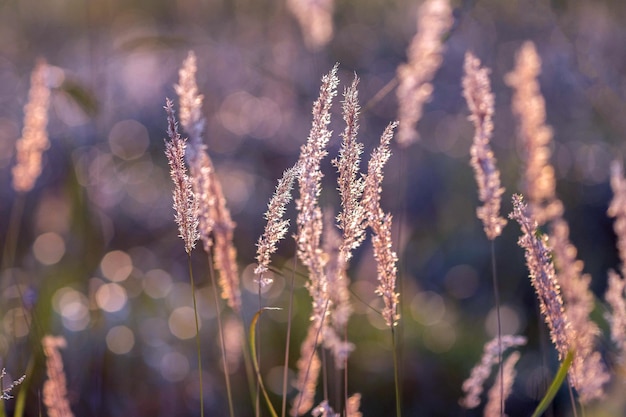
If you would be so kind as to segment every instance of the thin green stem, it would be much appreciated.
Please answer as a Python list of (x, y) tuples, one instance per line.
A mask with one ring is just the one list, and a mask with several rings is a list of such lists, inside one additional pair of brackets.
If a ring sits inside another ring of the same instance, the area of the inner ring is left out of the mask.
[[(400, 317), (405, 317), (403, 297), (404, 297), (404, 284), (402, 277), (406, 276), (405, 272), (407, 271), (406, 259), (400, 251), (400, 245), (403, 240), (403, 234), (404, 230), (403, 226), (407, 212), (406, 191), (405, 193), (407, 176), (402, 174), (406, 172), (406, 161), (405, 156), (406, 152), (401, 151), (399, 154), (398, 171), (401, 175), (398, 190), (398, 208), (399, 206), (398, 221), (395, 223), (397, 228), (397, 238), (395, 244), (395, 251), (399, 258), (398, 262), (399, 270), (396, 281), (396, 285), (399, 296), (399, 301)], [(394, 369), (395, 397), (396, 405), (396, 416), (401, 417), (401, 405), (399, 358), (403, 352), (399, 352), (403, 345), (398, 346), (397, 341), (403, 339), (404, 322), (399, 319), (395, 327), (391, 327), (392, 342)], [(396, 76), (390, 83), (394, 82), (392, 88), (396, 86), (398, 82)]]
[(574, 353), (573, 351), (569, 351), (566, 357), (563, 361), (556, 375), (546, 393), (541, 401), (533, 413), (532, 417), (540, 417), (542, 414), (548, 407), (556, 395), (559, 389), (564, 381), (566, 377), (570, 367), (573, 361)]
[(493, 238), (491, 241), (491, 258), (493, 287), (496, 311), (497, 325), (498, 349), (498, 362), (500, 378), (500, 416), (504, 416), (504, 370), (502, 366), (502, 336), (501, 313), (500, 299), (496, 268), (495, 247)]
[(328, 366), (329, 368), (328, 362), (326, 356), (326, 350), (322, 348), (321, 350), (320, 348), (321, 353), (322, 367), (322, 385), (323, 399), (327, 401), (329, 400), (328, 387)]
[(200, 405), (201, 417), (204, 417), (203, 382), (202, 371), (201, 351), (199, 325), (198, 311), (196, 298), (195, 285), (193, 275), (191, 259), (191, 256), (188, 252), (188, 265), (191, 287), (194, 311), (195, 324), (196, 330), (196, 343), (197, 347), (198, 369), (199, 378), (200, 396)]
[(290, 342), (291, 338), (292, 316), (293, 309), (294, 289), (295, 278), (296, 258), (294, 255), (294, 264), (292, 269), (290, 293), (288, 311), (288, 318), (285, 348), (285, 353), (283, 373), (282, 403), (281, 417), (285, 417), (286, 413), (287, 392), (289, 361)]
[(401, 400), (400, 393), (399, 374), (398, 370), (399, 368), (398, 363), (398, 359), (396, 341), (396, 337), (395, 328), (391, 327), (392, 348), (393, 352), (394, 377), (395, 393), (396, 413), (396, 417), (401, 417)]
[[(255, 359), (259, 369), (260, 374), (261, 358), (261, 353), (260, 332), (258, 326), (260, 325), (257, 323), (255, 327), (256, 346), (255, 347)], [(255, 412), (255, 417), (260, 417), (260, 386), (259, 382), (260, 378), (257, 377), (256, 391)], [(258, 311), (261, 311), (263, 307), (262, 303), (261, 284), (263, 279), (262, 273), (258, 281)]]
[(281, 310), (279, 308), (264, 307), (266, 308), (261, 309), (254, 315), (250, 325), (249, 334), (249, 340), (250, 348), (252, 351), (252, 358), (255, 371), (257, 376), (258, 384), (263, 395), (266, 401), (267, 406), (272, 416), (273, 417), (277, 417), (277, 414), (273, 407), (268, 394), (264, 386), (261, 376), (259, 366), (257, 359), (256, 344), (256, 327), (259, 318), (263, 311), (268, 310)]
[(234, 417), (234, 409), (233, 404), (229, 369), (226, 357), (226, 351), (222, 321), (219, 297), (218, 296), (218, 289), (215, 278), (215, 275), (211, 253), (209, 253), (208, 258), (210, 277), (213, 289), (214, 299), (216, 308), (217, 322), (220, 341), (223, 369), (227, 393), (227, 397), (230, 417)]
[[(344, 360), (343, 367), (343, 373), (344, 379), (343, 383), (344, 387), (343, 386), (344, 392), (344, 408), (343, 408), (347, 413), (348, 401), (348, 363), (347, 356)], [(348, 342), (347, 326), (345, 326), (344, 329), (344, 341)]]

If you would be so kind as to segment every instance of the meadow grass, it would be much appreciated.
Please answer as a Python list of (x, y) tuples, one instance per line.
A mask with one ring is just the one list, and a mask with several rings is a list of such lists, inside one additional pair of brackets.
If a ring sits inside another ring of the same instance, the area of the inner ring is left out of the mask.
[[(176, 90), (182, 136), (178, 129), (173, 101), (166, 99), (167, 138), (164, 147), (173, 184), (174, 218), (184, 248), (189, 281), (186, 301), (177, 307), (181, 318), (169, 327), (183, 342), (194, 337), (197, 383), (189, 383), (184, 397), (197, 399), (197, 414), (220, 415), (360, 417), (368, 413), (358, 379), (360, 364), (352, 359), (362, 349), (380, 348), (391, 382), (381, 397), (394, 397), (385, 415), (422, 415), (404, 409), (404, 396), (414, 388), (406, 385), (404, 333), (407, 298), (403, 290), (412, 286), (402, 261), (411, 256), (394, 236), (397, 218), (387, 208), (384, 177), (394, 150), (401, 153), (423, 140), (417, 132), (425, 103), (438, 93), (431, 83), (443, 60), (443, 39), (453, 24), (452, 11), (447, 1), (429, 0), (419, 9), (419, 30), (408, 51), (408, 62), (397, 69), (398, 121), (388, 120), (376, 142), (360, 132), (362, 121), (358, 73), (343, 90), (340, 111), (335, 110), (340, 84), (339, 63), (322, 76), (317, 99), (312, 104), (311, 126), (298, 158), (286, 166), (264, 213), (265, 227), (256, 244), (256, 264), (249, 275), (253, 283), (246, 288), (236, 246), (236, 228), (225, 193), (232, 184), (218, 174), (204, 137), (207, 123), (197, 79), (197, 56), (191, 51), (181, 65)], [(572, 405), (563, 415), (618, 415), (626, 409), (620, 401), (626, 335), (626, 182), (619, 160), (611, 168), (611, 185), (614, 195), (608, 214), (614, 218), (621, 267), (608, 273), (608, 288), (604, 299), (591, 291), (591, 280), (571, 240), (564, 205), (557, 194), (555, 170), (551, 163), (552, 131), (546, 120), (547, 107), (539, 89), (541, 58), (530, 41), (518, 49), (514, 67), (504, 81), (513, 89), (512, 108), (522, 146), (521, 189), (507, 195), (491, 144), (495, 114), (489, 71), (470, 51), (466, 54), (462, 87), (475, 137), (468, 145), (477, 191), (476, 220), (482, 223), (489, 248), (497, 332), (493, 340), (483, 340), (483, 357), (472, 358), (476, 365), (458, 387), (458, 406), (469, 415), (499, 416), (520, 415), (509, 399), (515, 392), (516, 366), (523, 358), (531, 337), (504, 334), (500, 281), (505, 273), (498, 271), (496, 246), (507, 222), (501, 213), (504, 196), (513, 202), (509, 217), (520, 226), (518, 245), (524, 253), (530, 285), (536, 293), (537, 325), (553, 345), (542, 347), (556, 361), (547, 365), (552, 385), (543, 387), (526, 415), (543, 415), (565, 383)], [(35, 66), (12, 171), (14, 199), (2, 253), (3, 286), (15, 290), (16, 305), (0, 307), (5, 323), (6, 340), (13, 340), (2, 359), (0, 417), (33, 415), (72, 416), (77, 399), (65, 369), (73, 358), (60, 352), (74, 348), (64, 336), (55, 334), (50, 318), (53, 307), (67, 293), (40, 290), (39, 300), (30, 302), (29, 293), (40, 287), (14, 273), (17, 248), (23, 245), (24, 204), (41, 174), (43, 154), (49, 146), (47, 128), (50, 92), (46, 75), (49, 68), (43, 60)], [(116, 253), (116, 273), (107, 274), (108, 281), (91, 281), (96, 288), (83, 305), (79, 294), (70, 293), (76, 309), (93, 309), (95, 303), (114, 312), (115, 292), (133, 271), (120, 278), (115, 276), (126, 258)], [(326, 8), (314, 11), (323, 30), (304, 35), (310, 48), (321, 49), (332, 35)], [(375, 316), (381, 335), (375, 344), (358, 338), (363, 321), (352, 316), (358, 311)], [(362, 300), (354, 263), (368, 256), (374, 280), (368, 284), (372, 296)], [(128, 327), (118, 324), (106, 333), (107, 348), (124, 356)], [(313, 12), (303, 12), (302, 2), (290, 1), (289, 6), (306, 32)], [(343, 120), (339, 149), (328, 144), (337, 136), (330, 128), (339, 111)], [(272, 259), (291, 244), (293, 265), (278, 266)], [(172, 356), (172, 376), (190, 364), (178, 356)], [(281, 332), (271, 332), (268, 316), (280, 317)], [(198, 271), (192, 253), (201, 251), (206, 261)], [(203, 290), (206, 276), (211, 281), (212, 305)], [(204, 330), (201, 324), (214, 315), (215, 329)], [(207, 359), (215, 344), (220, 360)], [(596, 309), (605, 309), (605, 320), (598, 320)], [(362, 165), (365, 146), (373, 150)], [(251, 303), (246, 291), (256, 294), (256, 303)], [(5, 367), (19, 373), (7, 377)], [(265, 293), (278, 291), (270, 300)], [(237, 372), (241, 359), (245, 369)], [(211, 344), (208, 335), (219, 342)]]

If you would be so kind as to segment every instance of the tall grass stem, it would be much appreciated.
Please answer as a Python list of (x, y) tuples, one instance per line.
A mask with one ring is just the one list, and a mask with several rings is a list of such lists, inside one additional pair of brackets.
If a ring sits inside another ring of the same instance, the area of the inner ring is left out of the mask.
[(265, 307), (257, 311), (257, 312), (253, 317), (250, 325), (249, 334), (249, 344), (252, 351), (252, 356), (254, 367), (256, 373), (258, 384), (260, 390), (263, 394), (266, 401), (267, 406), (272, 416), (273, 417), (277, 417), (277, 414), (269, 398), (269, 396), (264, 386), (261, 376), (259, 366), (257, 359), (256, 344), (256, 335), (258, 320), (263, 312), (266, 310), (280, 310), (280, 308)]
[[(255, 336), (256, 340), (255, 353), (255, 358), (259, 371), (258, 370), (259, 375), (256, 379), (256, 389), (255, 412), (255, 416), (260, 417), (260, 386), (259, 382), (260, 380), (261, 352), (260, 333), (259, 328), (259, 324), (257, 321), (255, 328)], [(262, 311), (263, 307), (262, 302), (261, 286), (263, 281), (263, 274), (259, 275), (258, 292), (258, 311)], [(260, 314), (259, 317), (260, 320)]]
[(204, 397), (202, 372), (201, 353), (200, 338), (199, 325), (198, 312), (194, 280), (191, 260), (191, 256), (188, 252), (188, 265), (190, 280), (192, 295), (194, 311), (194, 315), (196, 332), (196, 342), (198, 362), (199, 383), (200, 391), (200, 401), (201, 417), (204, 417), (204, 402), (203, 397)]
[(397, 346), (396, 339), (396, 332), (394, 327), (391, 327), (392, 348), (393, 352), (394, 377), (395, 395), (396, 417), (401, 417), (402, 414), (401, 409), (401, 400), (399, 379), (398, 362)]
[(496, 311), (498, 346), (498, 362), (500, 378), (500, 416), (504, 416), (504, 404), (505, 400), (504, 393), (504, 369), (502, 365), (502, 336), (501, 313), (500, 299), (497, 275), (494, 239), (491, 239), (491, 259), (492, 273), (493, 287)]
[(281, 417), (285, 417), (286, 413), (287, 399), (288, 371), (289, 369), (289, 358), (291, 334), (294, 292), (296, 264), (296, 257), (294, 257), (294, 263), (292, 269), (290, 290), (289, 295), (288, 316), (287, 329), (285, 347), (285, 352), (283, 372), (282, 406), (281, 413)]
[(574, 351), (569, 351), (567, 355), (563, 361), (556, 375), (546, 393), (532, 415), (532, 417), (540, 417), (548, 407), (556, 395), (562, 384), (565, 380), (567, 376), (569, 369), (572, 364), (574, 356)]
[[(218, 330), (220, 341), (224, 375), (227, 393), (227, 397), (230, 417), (234, 417), (234, 409), (233, 404), (229, 369), (226, 357), (226, 351), (220, 306), (218, 292), (218, 288), (215, 277), (215, 272), (213, 266), (213, 260), (210, 251), (208, 255), (209, 265), (209, 273), (213, 290), (217, 318)], [(192, 293), (193, 291), (193, 283), (192, 285)], [(195, 295), (194, 297), (194, 304), (195, 302)]]

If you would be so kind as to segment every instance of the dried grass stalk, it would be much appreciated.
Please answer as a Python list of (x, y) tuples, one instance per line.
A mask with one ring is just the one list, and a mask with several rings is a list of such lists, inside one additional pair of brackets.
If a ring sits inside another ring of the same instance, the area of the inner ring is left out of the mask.
[(312, 50), (318, 50), (325, 46), (332, 39), (334, 30), (333, 25), (334, 0), (288, 0), (287, 3), (289, 9), (297, 20), (301, 28), (307, 47)]
[(416, 129), (417, 122), (421, 119), (424, 105), (431, 97), (433, 90), (431, 82), (442, 61), (443, 46), (441, 39), (450, 28), (453, 22), (452, 11), (448, 0), (427, 0), (420, 7), (417, 20), (417, 32), (408, 48), (408, 63), (398, 66), (397, 73), (399, 84), (397, 89), (399, 129), (397, 139), (399, 144), (407, 146), (418, 140), (419, 136)]
[(609, 375), (595, 344), (600, 331), (597, 325), (589, 317), (594, 308), (595, 298), (590, 289), (591, 277), (583, 273), (583, 263), (576, 258), (577, 250), (569, 239), (569, 226), (563, 218), (563, 204), (556, 195), (556, 186), (553, 166), (549, 162), (552, 133), (545, 121), (546, 117), (545, 102), (539, 89), (538, 77), (541, 67), (541, 61), (532, 43), (528, 42), (522, 46), (517, 56), (515, 71), (507, 75), (507, 82), (514, 88), (513, 109), (519, 120), (519, 132), (525, 151), (524, 187), (529, 196), (529, 205), (532, 217), (536, 219), (539, 225), (549, 224), (549, 235), (548, 244), (553, 252), (554, 263), (567, 317), (571, 325), (572, 335), (570, 349), (574, 351), (574, 358), (569, 373), (570, 384), (579, 392), (581, 402), (587, 403), (604, 395), (603, 385), (609, 380)]
[(362, 244), (365, 237), (366, 218), (364, 206), (360, 203), (364, 188), (364, 181), (360, 173), (360, 158), (363, 151), (363, 145), (356, 140), (359, 128), (359, 116), (360, 106), (358, 100), (358, 86), (359, 80), (356, 75), (351, 85), (344, 91), (343, 116), (346, 126), (342, 135), (342, 143), (338, 158), (334, 159), (333, 163), (339, 171), (338, 186), (341, 199), (341, 211), (337, 217), (338, 224), (343, 233), (343, 242), (340, 249), (346, 262), (349, 262), (352, 256), (352, 251)]
[(605, 298), (610, 307), (610, 311), (605, 315), (610, 325), (610, 330), (611, 340), (617, 345), (618, 351), (618, 362), (623, 366), (626, 362), (626, 300), (625, 298), (626, 280), (614, 271), (610, 270), (608, 274), (608, 287), (605, 296)]
[(66, 347), (66, 340), (62, 337), (45, 336), (42, 340), (43, 349), (46, 359), (47, 379), (43, 387), (43, 401), (49, 417), (73, 417), (67, 396), (67, 391), (66, 376), (64, 371), (62, 358), (59, 349)]
[(300, 358), (298, 362), (298, 379), (297, 388), (299, 393), (293, 403), (292, 415), (300, 415), (307, 412), (314, 404), (315, 388), (320, 367), (319, 360), (315, 351), (324, 327), (330, 305), (327, 280), (325, 269), (328, 258), (321, 245), (321, 238), (323, 230), (323, 219), (318, 200), (321, 189), (321, 180), (323, 176), (320, 169), (320, 162), (327, 155), (326, 146), (331, 136), (328, 126), (330, 122), (330, 111), (338, 83), (337, 72), (339, 66), (335, 65), (331, 71), (323, 77), (318, 99), (314, 102), (312, 126), (306, 144), (302, 146), (298, 163), (301, 172), (298, 177), (299, 197), (296, 201), (297, 217), (297, 227), (296, 240), (298, 257), (309, 271), (309, 279), (306, 285), (312, 300), (311, 323), (307, 338), (302, 345)]
[(621, 276), (613, 270), (609, 271), (608, 286), (605, 297), (610, 307), (610, 311), (605, 315), (610, 325), (610, 330), (611, 340), (617, 345), (618, 351), (618, 361), (623, 367), (626, 362), (626, 295), (625, 291), (626, 285), (626, 244), (626, 180), (624, 177), (623, 167), (620, 162), (614, 161), (611, 166), (611, 186), (613, 193), (613, 198), (609, 206), (608, 215), (614, 218), (614, 230), (617, 237), (617, 244), (618, 252), (621, 263)]
[(186, 253), (190, 254), (199, 236), (198, 231), (198, 202), (193, 193), (191, 181), (187, 175), (187, 170), (184, 162), (186, 141), (179, 135), (173, 109), (173, 103), (167, 98), (165, 108), (167, 113), (168, 123), (168, 128), (167, 132), (170, 140), (166, 142), (166, 154), (170, 168), (170, 174), (175, 187), (173, 193), (175, 216), (175, 220), (179, 227), (179, 236), (184, 240)]
[(328, 126), (330, 122), (330, 111), (338, 83), (337, 72), (338, 67), (336, 66), (323, 78), (319, 96), (313, 107), (313, 118), (312, 127), (306, 144), (302, 146), (298, 164), (302, 173), (298, 176), (299, 197), (296, 201), (297, 215), (297, 254), (299, 258), (309, 271), (309, 281), (307, 285), (313, 300), (313, 306), (312, 319), (320, 323), (324, 320), (327, 306), (327, 292), (326, 277), (324, 271), (326, 260), (321, 245), (321, 238), (323, 227), (322, 213), (318, 201), (321, 190), (321, 180), (323, 175), (320, 169), (320, 162), (327, 155), (326, 146), (331, 135)]
[[(490, 375), (494, 365), (498, 364), (499, 358), (507, 349), (514, 347), (525, 345), (527, 340), (524, 336), (503, 335), (500, 342), (497, 337), (485, 344), (480, 363), (473, 368), (468, 379), (464, 381), (462, 386), (465, 396), (460, 400), (460, 404), (464, 407), (469, 409), (477, 407), (480, 403), (480, 396), (483, 391), (484, 383)], [(498, 413), (500, 408), (500, 402), (498, 402)]]
[(617, 238), (617, 245), (618, 253), (621, 263), (621, 268), (622, 276), (626, 277), (626, 180), (624, 177), (623, 167), (620, 162), (614, 161), (611, 165), (611, 172), (610, 181), (613, 197), (611, 201), (607, 212), (609, 216), (615, 219), (613, 228)]
[(29, 97), (24, 109), (24, 125), (22, 131), (22, 137), (16, 142), (16, 163), (12, 170), (13, 180), (13, 187), (16, 192), (25, 193), (32, 189), (42, 170), (42, 154), (49, 146), (47, 129), (50, 92), (46, 79), (48, 71), (48, 66), (45, 60), (40, 59), (31, 73)]
[(363, 205), (367, 213), (368, 225), (373, 232), (372, 241), (375, 259), (377, 263), (377, 278), (379, 282), (376, 292), (383, 298), (384, 306), (382, 313), (384, 320), (389, 327), (395, 327), (400, 317), (398, 310), (399, 295), (396, 291), (397, 265), (397, 254), (392, 250), (393, 244), (391, 236), (392, 220), (391, 214), (385, 213), (380, 206), (380, 192), (382, 188), (383, 169), (391, 154), (389, 147), (397, 123), (393, 122), (388, 125), (381, 137), (379, 146), (373, 152), (368, 165), (368, 171), (365, 181), (365, 186), (363, 196)]
[(565, 311), (571, 324), (571, 330), (574, 335), (570, 349), (574, 349), (574, 356), (569, 375), (570, 383), (578, 391), (582, 404), (604, 397), (604, 391), (603, 387), (610, 379), (607, 369), (596, 347), (596, 341), (601, 332), (598, 325), (589, 318), (595, 307), (595, 295), (590, 291), (591, 276), (583, 273), (583, 262), (576, 259), (577, 250), (569, 241), (569, 225), (559, 216), (550, 223), (550, 232), (548, 242), (551, 247), (559, 285), (565, 306)]
[(348, 402), (346, 406), (346, 417), (363, 417), (363, 414), (358, 410), (360, 409), (361, 395), (360, 393), (356, 393), (348, 398)]
[(493, 132), (494, 97), (492, 93), (488, 75), (490, 70), (480, 67), (480, 61), (470, 53), (466, 53), (464, 68), (465, 74), (463, 80), (463, 93), (471, 113), (469, 119), (474, 123), (475, 131), (473, 143), (470, 150), (471, 158), (471, 165), (474, 170), (479, 192), (479, 199), (484, 205), (477, 209), (477, 217), (483, 222), (484, 230), (488, 239), (492, 240), (501, 234), (503, 228), (506, 224), (506, 220), (500, 216), (501, 197), (504, 191), (500, 181), (500, 173), (496, 166), (496, 161), (490, 146), (490, 142)]
[(197, 66), (197, 60), (194, 52), (190, 50), (179, 71), (179, 82), (174, 87), (179, 99), (179, 113), (180, 123), (189, 136), (195, 150), (202, 146), (202, 136), (205, 125), (205, 119), (202, 113), (203, 96), (199, 94), (196, 80)]
[(203, 95), (199, 95), (195, 76), (197, 71), (196, 56), (190, 51), (179, 72), (179, 81), (175, 88), (181, 104), (181, 124), (191, 139), (188, 154), (193, 190), (198, 202), (199, 236), (207, 253), (213, 252), (213, 260), (216, 270), (220, 273), (218, 282), (221, 289), (221, 296), (234, 311), (241, 311), (241, 298), (239, 284), (239, 274), (236, 259), (236, 252), (233, 242), (235, 224), (232, 219), (226, 203), (221, 184), (217, 176), (211, 159), (202, 140), (202, 136), (206, 122), (202, 112)]
[(527, 196), (529, 207), (533, 211), (532, 215), (540, 226), (553, 219), (562, 215), (563, 209), (562, 203), (556, 197), (554, 168), (550, 165), (549, 160), (551, 155), (550, 146), (552, 139), (552, 130), (546, 123), (545, 102), (541, 94), (537, 78), (541, 70), (541, 61), (532, 42), (525, 42), (517, 54), (515, 69), (505, 77), (507, 84), (513, 88), (512, 108), (519, 121), (519, 136), (524, 152), (525, 170), (523, 176), (522, 192)]
[(483, 413), (484, 417), (505, 417), (506, 415), (501, 414), (501, 405), (510, 395), (512, 391), (512, 387), (516, 376), (515, 366), (520, 358), (519, 352), (513, 352), (507, 359), (502, 366), (502, 371), (498, 373), (495, 381), (488, 393), (488, 400)]
[(268, 270), (271, 260), (271, 256), (277, 249), (276, 244), (284, 238), (288, 230), (289, 220), (283, 218), (286, 206), (292, 198), (291, 192), (295, 181), (300, 172), (299, 168), (297, 165), (284, 172), (276, 187), (275, 193), (268, 204), (268, 209), (264, 216), (267, 221), (263, 235), (259, 239), (257, 245), (257, 261), (258, 265), (255, 269), (255, 273), (259, 278), (259, 284), (263, 286), (268, 285), (272, 281), (262, 275)]
[(566, 314), (552, 259), (551, 253), (544, 236), (539, 233), (537, 227), (537, 221), (533, 218), (521, 195), (513, 195), (513, 211), (509, 216), (519, 223), (523, 235), (518, 240), (519, 246), (525, 249), (526, 264), (530, 275), (531, 283), (535, 289), (539, 302), (540, 310), (549, 329), (552, 342), (557, 350), (560, 362), (564, 359), (570, 349), (573, 339), (570, 322)]

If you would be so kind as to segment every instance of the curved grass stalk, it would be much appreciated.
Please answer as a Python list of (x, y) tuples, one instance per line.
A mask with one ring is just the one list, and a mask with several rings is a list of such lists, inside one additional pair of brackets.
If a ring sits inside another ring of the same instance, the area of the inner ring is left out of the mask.
[(548, 390), (539, 404), (532, 415), (532, 417), (540, 417), (542, 414), (548, 407), (553, 400), (565, 379), (568, 373), (569, 369), (572, 364), (574, 356), (574, 351), (569, 351), (563, 362), (560, 367)]
[(257, 358), (256, 339), (256, 326), (262, 313), (267, 310), (281, 310), (280, 308), (272, 307), (264, 307), (255, 313), (252, 319), (249, 329), (249, 345), (255, 372), (257, 377), (258, 385), (265, 399), (268, 409), (273, 417), (278, 417), (278, 416), (272, 404), (268, 394), (264, 386), (261, 376)]

